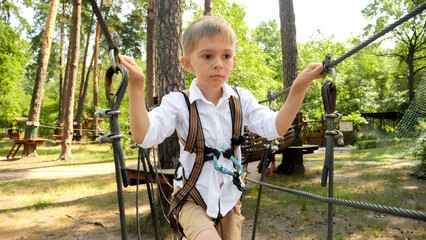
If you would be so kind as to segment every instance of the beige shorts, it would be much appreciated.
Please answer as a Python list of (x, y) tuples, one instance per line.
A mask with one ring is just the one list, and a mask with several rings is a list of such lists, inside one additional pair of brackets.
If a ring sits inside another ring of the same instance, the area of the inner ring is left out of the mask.
[[(179, 214), (179, 223), (182, 227), (184, 231), (185, 237), (189, 240), (193, 240), (200, 233), (205, 230), (210, 229), (215, 229), (214, 220), (206, 214), (206, 211), (200, 206), (196, 204), (192, 197), (189, 196), (187, 200), (184, 204)], [(243, 222), (245, 218), (241, 214), (241, 203), (239, 200), (236, 205), (222, 218), (222, 224), (218, 224), (218, 227), (217, 231), (222, 238), (222, 234), (221, 225), (223, 229), (223, 239), (228, 240), (241, 240), (241, 231)]]

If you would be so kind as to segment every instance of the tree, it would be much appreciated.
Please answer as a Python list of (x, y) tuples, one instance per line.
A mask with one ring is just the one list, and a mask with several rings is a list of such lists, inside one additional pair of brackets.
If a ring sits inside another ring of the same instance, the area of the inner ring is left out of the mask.
[(252, 34), (254, 40), (256, 44), (262, 48), (266, 55), (265, 64), (270, 67), (274, 74), (274, 80), (275, 80), (281, 83), (283, 82), (283, 66), (282, 55), (281, 38), (281, 34), (277, 24), (276, 20), (271, 20), (266, 22), (262, 21), (255, 29)]
[[(21, 38), (21, 34), (22, 30), (12, 28), (0, 19), (0, 100), (0, 126), (5, 127), (9, 127), (12, 122), (15, 118), (24, 114), (24, 110), (27, 113), (25, 100), (26, 96), (25, 92), (21, 90), (20, 83), (24, 76), (25, 66), (29, 60), (31, 55), (29, 52), (29, 43)], [(16, 100), (20, 98), (20, 102)]]
[(16, 2), (14, 1), (8, 1), (4, 0), (0, 2), (0, 19), (3, 23), (8, 24), (10, 24), (10, 20), (12, 15), (15, 16), (21, 25), (25, 30), (30, 31), (31, 29), (25, 17), (20, 15), (18, 6), (17, 6), (12, 2)]
[(86, 43), (83, 59), (81, 74), (80, 89), (78, 97), (78, 101), (76, 117), (75, 116), (76, 122), (76, 135), (77, 137), (81, 137), (82, 133), (82, 126), (81, 124), (84, 107), (88, 85), (89, 79), (88, 77), (90, 72), (93, 61), (93, 55), (92, 57), (87, 74), (87, 77), (85, 77), (86, 60), (90, 41), (90, 37), (92, 29), (92, 26), (94, 14), (93, 12), (91, 17), (90, 24), (87, 26)]
[[(396, 47), (392, 50), (389, 51), (388, 55), (393, 56), (397, 58), (406, 65), (406, 69), (400, 69), (405, 72), (402, 75), (407, 79), (408, 97), (408, 103), (410, 103), (414, 97), (415, 93), (414, 91), (416, 79), (420, 80), (421, 73), (426, 67), (426, 26), (425, 22), (426, 17), (426, 13), (422, 12), (404, 23), (399, 27), (393, 31), (389, 38), (396, 41)], [(362, 12), (365, 18), (370, 18), (377, 17), (376, 24), (374, 27), (371, 23), (364, 29), (366, 34), (378, 32), (389, 24), (415, 8), (425, 1), (417, 0), (412, 1), (410, 0), (380, 0), (368, 5)]]
[(134, 8), (126, 17), (126, 21), (120, 26), (119, 25), (120, 29), (114, 29), (120, 32), (120, 38), (122, 39), (120, 49), (120, 53), (128, 55), (133, 57), (136, 59), (141, 59), (142, 55), (142, 50), (147, 40), (146, 31), (146, 26), (145, 22), (148, 21), (147, 16), (147, 2), (138, 0), (133, 2)]
[[(93, 111), (94, 114), (97, 110), (99, 103), (99, 89), (98, 68), (98, 63), (99, 47), (99, 43), (101, 34), (101, 30), (99, 21), (98, 21), (96, 29), (95, 41), (94, 46), (94, 50), (93, 54), (94, 58), (93, 63)], [(97, 136), (98, 122), (98, 117), (95, 115), (93, 115), (92, 130), (93, 128), (93, 135)], [(100, 6), (99, 7), (100, 11), (102, 11), (104, 2), (104, 0), (101, 0)]]
[(61, 127), (62, 111), (62, 102), (64, 77), (65, 59), (64, 49), (65, 37), (65, 4), (63, 1), (62, 6), (62, 11), (60, 21), (60, 66), (61, 68), (59, 78), (59, 102), (58, 107), (59, 105), (58, 116), (58, 127)]
[(155, 33), (154, 28), (155, 27), (154, 20), (154, 12), (153, 14), (154, 9), (153, 5), (154, 0), (148, 0), (147, 26), (147, 32), (146, 55), (146, 102), (147, 106), (151, 107), (157, 103), (154, 100), (154, 96), (155, 88), (154, 90), (155, 83), (155, 79), (154, 58), (154, 51), (155, 47), (154, 34)]
[[(39, 125), (40, 110), (44, 94), (44, 84), (50, 52), (52, 42), (52, 38), (59, 2), (59, 0), (52, 0), (51, 3), (45, 29), (42, 46), (40, 52), (38, 60), (38, 65), (31, 103), (31, 105), (28, 117), (27, 127), (25, 133), (25, 139), (34, 139), (37, 135), (37, 129)], [(23, 154), (25, 156), (37, 156), (36, 145), (31, 145), (25, 144)]]
[(213, 0), (205, 0), (204, 7), (204, 16), (210, 16), (212, 15), (213, 5)]
[(284, 89), (289, 88), (297, 76), (298, 59), (298, 55), (296, 38), (296, 34), (295, 17), (293, 5), (293, 0), (280, 0), (279, 5), (281, 29), (282, 60), (283, 64), (283, 77), (284, 75), (283, 83)]
[[(156, 94), (161, 103), (161, 97), (172, 91), (179, 91), (185, 89), (185, 73), (179, 61), (180, 56), (182, 56), (182, 49), (180, 39), (182, 32), (182, 23), (181, 0), (166, 0), (162, 1), (154, 1), (155, 36), (156, 46), (155, 58)], [(172, 136), (166, 139), (163, 143), (158, 146), (158, 155), (163, 168), (173, 168), (178, 164), (179, 150), (180, 149), (176, 131)]]
[(73, 119), (74, 97), (76, 82), (77, 79), (78, 61), (80, 42), (80, 35), (81, 13), (81, 0), (73, 0), (73, 21), (70, 38), (70, 44), (69, 44), (71, 51), (70, 50), (71, 58), (70, 65), (69, 74), (66, 78), (65, 84), (64, 86), (66, 91), (64, 95), (65, 107), (64, 116), (62, 137), (61, 146), (61, 154), (59, 157), (60, 160), (67, 160), (72, 158), (71, 147), (72, 140), (73, 136)]
[[(293, 0), (280, 0), (279, 3), (281, 30), (281, 43), (282, 49), (283, 71), (284, 80), (283, 83), (285, 89), (290, 87), (297, 76), (298, 60), (298, 55), (296, 37), (295, 15), (293, 5)], [(283, 162), (278, 166), (278, 170), (287, 174), (298, 173), (304, 173), (303, 156), (283, 153)], [(301, 130), (301, 125), (296, 123), (294, 127), (295, 135), (294, 145), (302, 145)]]

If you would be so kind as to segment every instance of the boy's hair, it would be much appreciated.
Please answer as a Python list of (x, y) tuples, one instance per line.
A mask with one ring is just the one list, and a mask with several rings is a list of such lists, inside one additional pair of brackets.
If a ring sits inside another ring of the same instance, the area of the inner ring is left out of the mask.
[(204, 37), (209, 37), (220, 33), (230, 41), (235, 47), (236, 39), (235, 33), (230, 24), (223, 19), (217, 17), (211, 16), (204, 16), (204, 17), (197, 19), (190, 24), (184, 32), (181, 39), (183, 48), (184, 56), (188, 56), (190, 55), (195, 44), (198, 40)]

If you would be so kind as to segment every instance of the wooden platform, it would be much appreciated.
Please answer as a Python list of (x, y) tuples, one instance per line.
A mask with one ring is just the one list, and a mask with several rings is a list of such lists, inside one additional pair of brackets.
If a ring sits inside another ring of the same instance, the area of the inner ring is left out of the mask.
[(280, 152), (287, 153), (298, 153), (304, 155), (302, 154), (307, 154), (314, 153), (315, 150), (318, 150), (319, 146), (320, 145), (303, 145), (301, 146), (290, 146), (285, 149), (284, 149)]
[(277, 167), (277, 172), (279, 173), (290, 174), (302, 174), (306, 171), (305, 170), (303, 162), (303, 155), (312, 153), (319, 148), (319, 145), (304, 145), (300, 146), (290, 146), (280, 151), (275, 152), (274, 155), (278, 154), (282, 154), (282, 160), (281, 164)]
[[(33, 139), (29, 140), (25, 139), (15, 139), (14, 142), (14, 144), (10, 150), (7, 156), (7, 158), (8, 160), (11, 154), (12, 156), (12, 158), (14, 158), (19, 149), (23, 144), (32, 145), (45, 144), (45, 139)], [(16, 150), (15, 148), (16, 146)]]
[[(173, 191), (173, 187), (174, 173), (175, 169), (160, 169), (158, 172), (158, 178), (160, 179), (154, 179), (154, 182), (160, 181), (161, 187), (167, 198), (171, 198), (170, 197)], [(138, 176), (137, 165), (133, 165), (131, 166), (127, 166), (126, 170), (127, 169), (130, 181), (130, 185), (137, 185), (137, 178)], [(144, 172), (142, 164), (141, 165), (139, 171), (139, 184), (145, 184), (147, 179)], [(166, 204), (165, 200), (160, 197), (161, 200), (164, 206), (165, 202)], [(147, 172), (150, 173), (149, 169), (147, 169)], [(171, 185), (172, 187), (169, 186)]]

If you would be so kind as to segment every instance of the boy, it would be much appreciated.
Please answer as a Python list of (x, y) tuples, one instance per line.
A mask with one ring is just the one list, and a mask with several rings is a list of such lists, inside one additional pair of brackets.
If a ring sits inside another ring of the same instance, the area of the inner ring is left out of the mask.
[[(321, 77), (322, 63), (310, 64), (295, 80), (285, 103), (279, 112), (273, 112), (266, 107), (258, 104), (253, 95), (248, 91), (239, 87), (235, 90), (226, 84), (236, 59), (235, 52), (235, 33), (227, 22), (217, 17), (207, 16), (196, 20), (188, 26), (182, 37), (182, 42), (184, 54), (180, 61), (184, 69), (189, 72), (194, 73), (196, 77), (189, 88), (189, 104), (195, 102), (202, 127), (205, 147), (213, 149), (230, 149), (233, 127), (229, 103), (231, 96), (239, 99), (245, 123), (250, 130), (268, 139), (274, 139), (284, 134), (288, 129), (300, 107), (307, 89), (311, 82), (315, 79)], [(217, 171), (212, 161), (205, 160), (195, 186), (205, 203), (205, 209), (193, 199), (192, 195), (186, 198), (179, 212), (175, 217), (187, 239), (240, 239), (242, 223), (244, 219), (240, 210), (241, 206), (240, 199), (241, 193), (233, 182), (233, 177)], [(182, 139), (186, 141), (189, 130), (189, 112), (187, 103), (183, 94), (174, 92), (170, 93), (162, 98), (161, 105), (148, 113), (145, 108), (144, 99), (145, 84), (143, 72), (128, 56), (120, 56), (121, 64), (129, 70), (129, 89), (130, 125), (133, 140), (142, 147), (148, 148), (160, 143), (176, 130)], [(180, 162), (182, 166), (178, 171), (179, 175), (187, 179), (193, 169), (197, 154), (185, 151), (181, 141), (180, 146)], [(224, 168), (234, 170), (233, 163), (221, 153), (216, 162)], [(174, 194), (185, 186), (181, 181), (177, 181)], [(236, 154), (240, 160), (241, 152), (239, 147)], [(218, 230), (215, 229), (215, 223), (218, 223)], [(217, 222), (218, 216), (221, 221)]]

